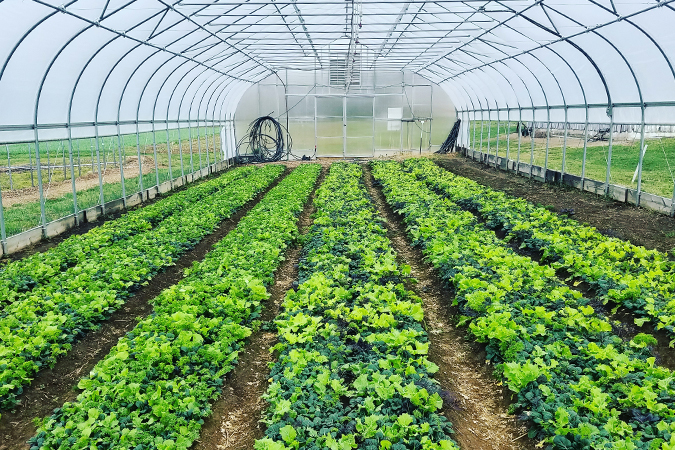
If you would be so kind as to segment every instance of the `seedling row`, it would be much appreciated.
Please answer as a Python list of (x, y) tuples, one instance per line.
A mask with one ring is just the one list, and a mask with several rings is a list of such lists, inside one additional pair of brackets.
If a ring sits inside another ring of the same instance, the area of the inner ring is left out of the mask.
[[(443, 404), (450, 394), (432, 378), (439, 366), (430, 361), (422, 300), (411, 291), (410, 267), (401, 263), (365, 185), (361, 165), (334, 162), (320, 187), (314, 187), (322, 168), (315, 164), (301, 165), (279, 181), (202, 260), (185, 271), (185, 277), (152, 300), (153, 312), (117, 343), (78, 384), (79, 396), (41, 419), (30, 449), (187, 449), (193, 445), (249, 335), (258, 327), (270, 285), (289, 245), (301, 245), (298, 282), (288, 291), (272, 328), (277, 334), (266, 395), (265, 435), (254, 443), (255, 450), (337, 449), (458, 450)], [(656, 339), (643, 332), (629, 339), (617, 336), (615, 323), (593, 307), (594, 303), (559, 277), (562, 268), (575, 280), (589, 282), (599, 300), (621, 304), (636, 313), (638, 326), (649, 321), (673, 334), (675, 267), (667, 255), (599, 234), (597, 230), (445, 171), (426, 158), (370, 163), (378, 189), (406, 227), (408, 240), (421, 250), (440, 276), (439, 283), (453, 292), (457, 326), (484, 348), (494, 374), (512, 393), (509, 412), (530, 424), (529, 437), (546, 449), (675, 449), (675, 374), (658, 365), (650, 350)], [(80, 236), (71, 237), (49, 251), (7, 264), (0, 271), (3, 310), (0, 314), (0, 408), (14, 407), (34, 375), (69, 351), (72, 342), (97, 327), (131, 295), (279, 178), (285, 166), (242, 167), (113, 220)], [(299, 235), (297, 219), (315, 188), (313, 224), (306, 235)], [(512, 242), (543, 253), (540, 263), (515, 252)], [(497, 238), (495, 229), (505, 229), (506, 239)]]

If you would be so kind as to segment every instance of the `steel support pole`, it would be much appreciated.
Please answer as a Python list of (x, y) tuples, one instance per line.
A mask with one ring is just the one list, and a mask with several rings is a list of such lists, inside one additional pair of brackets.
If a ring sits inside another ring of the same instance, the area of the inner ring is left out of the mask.
[(544, 181), (546, 181), (546, 176), (548, 168), (549, 151), (550, 147), (550, 130), (551, 126), (550, 117), (550, 109), (547, 108), (547, 120), (548, 120), (547, 124), (546, 147), (545, 155), (544, 172)]
[(614, 123), (613, 112), (610, 112), (610, 127), (609, 134), (608, 153), (606, 173), (606, 177), (604, 189), (604, 193), (606, 196), (609, 195), (609, 183), (611, 175), (611, 163), (613, 143), (613, 133)]
[(491, 144), (490, 139), (491, 141), (491, 112), (488, 108), (488, 131), (487, 140), (486, 163), (489, 165), (490, 148)]
[(205, 140), (205, 152), (206, 156), (207, 174), (211, 173), (209, 154), (208, 133), (208, 129), (206, 126), (206, 121), (205, 124), (205, 132), (204, 136)]
[(80, 226), (77, 201), (77, 194), (75, 178), (74, 174), (73, 155), (72, 128), (68, 126), (69, 157), (70, 165), (71, 181), (73, 197), (73, 209), (75, 220), (76, 225)]
[(98, 173), (99, 186), (100, 200), (102, 216), (105, 216), (105, 201), (103, 187), (103, 182), (100, 157), (100, 152), (98, 130), (98, 124), (95, 124), (95, 144)]
[(151, 122), (152, 126), (153, 148), (154, 159), (156, 178), (156, 184), (158, 188), (158, 194), (159, 192), (159, 185), (160, 185), (158, 168), (157, 147), (156, 141), (155, 124), (154, 120)]
[(484, 125), (483, 110), (481, 110), (481, 122), (480, 141), (480, 146), (479, 151), (482, 155), (483, 141), (483, 131)]
[(7, 158), (8, 164), (8, 168), (9, 182), (10, 190), (13, 190), (12, 169), (11, 166), (11, 162), (9, 146), (10, 145), (6, 144)]
[(6, 227), (4, 216), (4, 209), (2, 203), (2, 190), (0, 186), (0, 236), (1, 242), (0, 242), (2, 249), (2, 254), (5, 255), (7, 254), (7, 250), (6, 243), (7, 242)]
[(318, 136), (318, 132), (317, 125), (318, 127), (317, 120), (317, 98), (318, 97), (314, 96), (314, 128), (315, 134), (314, 132), (315, 148), (315, 154), (318, 153), (317, 150), (318, 139), (317, 134)]
[(533, 173), (534, 154), (535, 142), (535, 111), (533, 108), (532, 112), (533, 116), (532, 118), (531, 137), (531, 151), (529, 169), (529, 177), (531, 180)]
[(192, 122), (188, 121), (189, 141), (190, 164), (190, 173), (194, 174), (194, 170), (193, 151), (193, 143), (192, 134), (191, 123)]
[(643, 163), (645, 151), (645, 106), (643, 105), (641, 109), (641, 128), (640, 151), (640, 157), (638, 165), (638, 174), (636, 200), (636, 205), (640, 206), (642, 182), (642, 177)]
[(182, 147), (182, 143), (180, 129), (180, 123), (181, 122), (177, 121), (177, 129), (179, 148), (179, 153), (181, 169), (181, 177), (185, 177), (184, 169), (184, 165)]
[(476, 137), (476, 121), (477, 123), (476, 117), (476, 113), (477, 112), (473, 111), (473, 138), (472, 143), (473, 147), (471, 148), (475, 149)]
[(497, 112), (498, 117), (497, 118), (497, 130), (496, 143), (495, 162), (495, 168), (498, 168), (498, 158), (499, 142), (500, 136), (499, 138), (500, 124), (499, 109)]
[(584, 135), (584, 143), (582, 161), (581, 185), (581, 190), (584, 191), (585, 175), (586, 162), (587, 152), (588, 135), (589, 117), (589, 111), (587, 106), (586, 109), (586, 115)]
[(171, 146), (171, 142), (169, 132), (169, 128), (168, 119), (166, 122), (166, 142), (168, 158), (169, 177), (170, 185), (171, 189), (173, 189), (173, 178), (172, 169)]
[(506, 134), (507, 132), (506, 151), (506, 166), (507, 172), (509, 168), (510, 148), (510, 125), (511, 127), (510, 120), (510, 109), (507, 109), (507, 127)]
[(127, 208), (127, 202), (125, 185), (124, 170), (123, 168), (124, 160), (125, 159), (122, 154), (122, 140), (120, 126), (118, 122), (117, 125), (118, 149), (120, 161), (120, 174), (122, 193), (123, 204), (125, 209)]
[(523, 109), (519, 108), (519, 123), (517, 128), (518, 132), (518, 148), (517, 152), (516, 171), (517, 176), (519, 173), (520, 156), (521, 152), (522, 134), (522, 110)]
[(217, 163), (218, 158), (218, 154), (216, 142), (216, 134), (215, 132), (216, 128), (212, 121), (212, 133), (214, 152), (214, 164)]
[(135, 126), (137, 149), (137, 154), (139, 169), (139, 191), (141, 195), (141, 201), (143, 201), (143, 193), (144, 189), (143, 182), (143, 175), (142, 160), (140, 147), (140, 143), (139, 126), (137, 120)]
[(346, 149), (347, 135), (346, 110), (346, 95), (344, 95), (343, 98), (343, 159), (347, 158), (346, 157)]
[(563, 142), (562, 156), (561, 171), (561, 179), (560, 181), (562, 185), (564, 181), (564, 177), (566, 166), (566, 152), (568, 132), (569, 125), (568, 120), (568, 109), (566, 106), (564, 111), (565, 117), (564, 129)]
[(197, 144), (199, 156), (199, 160), (200, 174), (201, 176), (201, 170), (203, 169), (202, 158), (201, 150), (200, 133), (200, 129), (199, 122), (197, 122)]

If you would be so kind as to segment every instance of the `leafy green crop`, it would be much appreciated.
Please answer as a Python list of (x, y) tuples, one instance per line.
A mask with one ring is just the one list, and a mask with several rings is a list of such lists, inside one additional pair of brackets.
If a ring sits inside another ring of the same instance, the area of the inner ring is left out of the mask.
[(667, 254), (644, 248), (616, 238), (605, 236), (592, 227), (583, 225), (574, 220), (560, 216), (523, 199), (513, 197), (448, 172), (426, 159), (410, 159), (405, 162), (405, 166), (430, 186), (463, 208), (479, 212), (491, 228), (502, 228), (508, 232), (506, 239), (519, 241), (522, 246), (543, 252), (542, 262), (549, 263), (555, 268), (562, 268), (575, 278), (589, 283), (597, 292), (597, 297), (605, 302), (612, 301), (623, 305), (641, 317), (635, 320), (640, 327), (647, 320), (653, 322), (658, 329), (666, 329), (675, 340), (675, 261), (670, 260)]
[(95, 257), (97, 253), (109, 246), (118, 245), (131, 237), (148, 231), (157, 226), (169, 217), (194, 204), (209, 195), (213, 195), (231, 183), (253, 172), (253, 167), (237, 167), (219, 177), (197, 184), (147, 206), (142, 206), (125, 214), (117, 219), (109, 221), (81, 235), (71, 236), (53, 248), (41, 253), (37, 253), (13, 262), (7, 262), (4, 266), (0, 266), (0, 306), (4, 307), (12, 302), (26, 298), (31, 290), (48, 282), (59, 273)]
[(297, 217), (312, 190), (320, 171), (320, 165), (301, 165), (271, 190), (205, 258), (186, 272), (186, 278), (161, 293), (154, 301), (154, 313), (124, 337), (78, 386), (82, 391), (75, 402), (65, 404), (50, 417), (44, 419), (38, 433), (31, 441), (32, 449), (157, 449), (166, 450), (187, 449), (198, 436), (204, 419), (211, 413), (210, 402), (219, 395), (222, 385), (222, 377), (232, 369), (244, 339), (251, 334), (251, 323), (259, 316), (262, 302), (268, 298), (266, 287), (272, 283), (274, 271), (282, 259), (285, 248), (297, 235)]
[(157, 227), (101, 249), (79, 264), (55, 275), (45, 284), (34, 289), (22, 299), (9, 304), (0, 313), (0, 407), (7, 408), (15, 404), (23, 386), (29, 383), (35, 373), (43, 367), (53, 365), (59, 356), (68, 352), (72, 342), (86, 331), (94, 329), (114, 311), (139, 287), (210, 233), (224, 219), (230, 216), (280, 175), (284, 168), (280, 166), (271, 166), (257, 169), (239, 182), (230, 184), (166, 219)]
[(459, 448), (448, 436), (451, 432), (450, 424), (438, 412), (443, 403), (439, 386), (428, 377), (439, 369), (427, 359), (428, 341), (422, 326), (423, 315), (420, 299), (405, 288), (402, 282), (410, 267), (400, 269), (385, 230), (362, 183), (362, 169), (357, 165), (335, 163), (317, 193), (314, 225), (306, 237), (300, 264), (300, 283), (297, 289), (288, 292), (283, 304), (283, 311), (276, 320), (280, 342), (274, 348), (281, 355), (272, 368), (271, 384), (265, 397), (270, 405), (266, 413), (267, 436), (254, 444), (257, 450), (313, 449), (350, 450), (358, 447), (371, 450), (388, 449), (431, 449), (449, 450)]
[(420, 247), (452, 288), (464, 322), (475, 339), (486, 344), (488, 359), (497, 366), (495, 372), (518, 396), (513, 408), (534, 425), (530, 434), (555, 449), (664, 449), (675, 447), (675, 373), (657, 366), (647, 347), (654, 339), (644, 334), (626, 343), (612, 332), (612, 323), (592, 308), (587, 300), (558, 280), (552, 268), (538, 265), (529, 258), (516, 255), (511, 248), (471, 215), (449, 200), (437, 195), (396, 162), (374, 162), (374, 177), (381, 183), (387, 200), (404, 218), (415, 244)]

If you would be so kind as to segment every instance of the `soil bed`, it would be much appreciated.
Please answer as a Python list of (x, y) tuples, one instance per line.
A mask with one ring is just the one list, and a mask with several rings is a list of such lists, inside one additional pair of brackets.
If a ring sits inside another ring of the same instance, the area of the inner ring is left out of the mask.
[[(274, 359), (269, 349), (277, 343), (277, 335), (274, 331), (273, 321), (277, 315), (286, 293), (298, 278), (298, 269), (297, 264), (301, 255), (301, 247), (296, 243), (288, 247), (283, 260), (275, 274), (275, 280), (270, 290), (271, 295), (266, 303), (261, 316), (263, 328), (254, 331), (240, 355), (237, 367), (226, 376), (221, 397), (213, 404), (211, 416), (205, 420), (200, 437), (191, 447), (195, 450), (252, 449), (256, 439), (263, 438), (266, 426), (259, 421), (267, 405), (266, 401), (261, 398), (267, 390), (270, 371), (269, 364)], [(328, 167), (324, 163), (324, 168), (298, 220), (298, 226), (301, 234), (306, 234), (313, 221), (314, 206), (313, 202), (316, 190), (322, 183)]]
[(434, 155), (433, 160), (442, 167), (455, 174), (469, 178), (479, 183), (514, 196), (521, 197), (534, 203), (554, 207), (556, 211), (573, 208), (575, 213), (572, 218), (582, 223), (586, 223), (597, 228), (602, 233), (624, 239), (647, 248), (667, 252), (675, 247), (675, 220), (660, 213), (631, 205), (610, 200), (604, 197), (567, 186), (548, 184), (526, 178), (478, 163), (458, 154)]
[[(621, 306), (618, 307), (616, 312), (612, 312), (616, 304), (605, 305), (595, 298), (597, 294), (596, 290), (587, 283), (569, 280), (570, 274), (562, 268), (555, 272), (557, 277), (570, 288), (579, 292), (590, 300), (595, 310), (603, 314), (613, 321), (620, 321), (620, 326), (614, 326), (614, 333), (625, 340), (630, 340), (639, 333), (645, 333), (653, 335), (657, 340), (657, 345), (651, 348), (653, 355), (657, 358), (655, 364), (675, 371), (675, 350), (669, 346), (671, 339), (664, 330), (656, 330), (649, 322), (638, 328), (634, 323), (635, 316), (632, 312)], [(522, 256), (528, 257), (539, 264), (545, 265), (541, 261), (543, 252), (531, 249), (520, 249), (521, 240), (514, 239), (508, 244), (514, 252)], [(494, 232), (501, 241), (506, 237), (507, 233), (503, 228), (493, 229), (485, 227)], [(485, 223), (485, 220), (480, 213), (474, 210), (469, 210), (480, 223)], [(632, 208), (635, 213), (645, 213), (651, 216), (653, 213), (637, 208)], [(445, 166), (444, 161), (435, 160), (438, 164), (454, 173), (457, 173)]]
[(64, 402), (75, 400), (78, 394), (76, 385), (82, 377), (87, 375), (99, 361), (106, 356), (119, 339), (136, 326), (138, 319), (146, 317), (152, 313), (152, 306), (149, 302), (163, 290), (179, 282), (184, 276), (184, 269), (192, 266), (193, 262), (202, 260), (215, 244), (224, 238), (255, 205), (263, 198), (266, 193), (280, 182), (290, 171), (286, 170), (271, 184), (232, 216), (222, 221), (212, 234), (205, 237), (196, 247), (184, 254), (168, 269), (155, 275), (146, 286), (141, 287), (125, 304), (105, 321), (99, 329), (88, 333), (81, 339), (74, 343), (70, 352), (64, 357), (58, 360), (54, 368), (40, 371), (29, 386), (25, 387), (20, 399), (21, 404), (12, 411), (3, 411), (0, 420), (0, 450), (29, 449), (26, 441), (37, 432), (32, 420), (37, 417), (41, 418), (50, 415), (55, 408), (61, 407)]
[(366, 165), (365, 170), (366, 186), (380, 214), (384, 217), (388, 235), (400, 261), (410, 266), (417, 283), (409, 286), (423, 301), (425, 320), (430, 342), (429, 359), (441, 368), (434, 376), (444, 390), (450, 391), (450, 395), (445, 397), (442, 413), (452, 422), (455, 433), (453, 437), (461, 448), (475, 450), (533, 450), (536, 443), (528, 438), (526, 424), (517, 420), (515, 416), (506, 413), (510, 403), (508, 390), (492, 377), (492, 366), (486, 364), (484, 346), (468, 341), (466, 331), (456, 328), (450, 319), (458, 313), (452, 305), (453, 296), (449, 289), (445, 288), (435, 269), (425, 260), (421, 251), (409, 244), (401, 218), (395, 214), (386, 202), (381, 190), (374, 187), (374, 181), (370, 170)]

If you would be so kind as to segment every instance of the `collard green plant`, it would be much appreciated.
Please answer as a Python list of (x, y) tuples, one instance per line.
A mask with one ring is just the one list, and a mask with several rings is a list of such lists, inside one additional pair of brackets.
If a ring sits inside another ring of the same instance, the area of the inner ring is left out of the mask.
[(362, 169), (357, 165), (335, 163), (317, 194), (314, 225), (306, 237), (299, 268), (301, 284), (288, 292), (283, 304), (283, 311), (276, 320), (280, 342), (274, 347), (280, 357), (272, 368), (271, 384), (265, 397), (270, 405), (265, 415), (267, 426), (266, 437), (256, 442), (256, 450), (320, 449), (349, 450), (358, 447), (368, 449), (458, 449), (450, 438), (451, 426), (438, 411), (442, 407), (441, 388), (428, 377), (439, 369), (427, 359), (428, 341), (422, 326), (423, 315), (420, 299), (404, 287), (403, 280), (410, 271), (410, 267), (400, 267), (382, 224), (362, 183)]
[(288, 245), (297, 235), (297, 219), (319, 175), (320, 165), (302, 165), (271, 190), (205, 258), (186, 272), (186, 277), (153, 300), (154, 312), (127, 334), (78, 386), (81, 391), (76, 401), (66, 403), (43, 421), (37, 434), (31, 441), (32, 449), (153, 449), (170, 450), (187, 449), (198, 436), (204, 419), (211, 413), (210, 404), (221, 392), (223, 376), (232, 369), (242, 346), (269, 295), (267, 289)]
[(675, 376), (670, 370), (656, 366), (648, 347), (654, 340), (648, 335), (639, 335), (628, 343), (612, 333), (612, 322), (598, 313), (581, 294), (563, 285), (551, 267), (539, 265), (529, 258), (520, 256), (470, 213), (448, 199), (440, 196), (396, 162), (373, 162), (373, 170), (376, 180), (381, 183), (387, 200), (404, 219), (415, 244), (420, 247), (453, 289), (462, 320), (476, 340), (486, 344), (487, 357), (496, 367), (495, 373), (517, 395), (512, 408), (533, 425), (530, 434), (552, 449), (663, 449), (675, 446)]
[(167, 218), (156, 227), (115, 244), (103, 247), (85, 261), (53, 276), (49, 282), (32, 290), (25, 297), (6, 306), (0, 313), (0, 408), (9, 408), (15, 404), (23, 386), (30, 383), (35, 373), (44, 367), (52, 366), (59, 356), (68, 352), (73, 341), (89, 330), (94, 329), (114, 311), (119, 308), (134, 291), (163, 269), (173, 264), (175, 259), (196, 245), (205, 236), (211, 233), (222, 220), (230, 216), (280, 175), (284, 168), (279, 166), (259, 168), (237, 183), (230, 183), (211, 195), (199, 200)]

